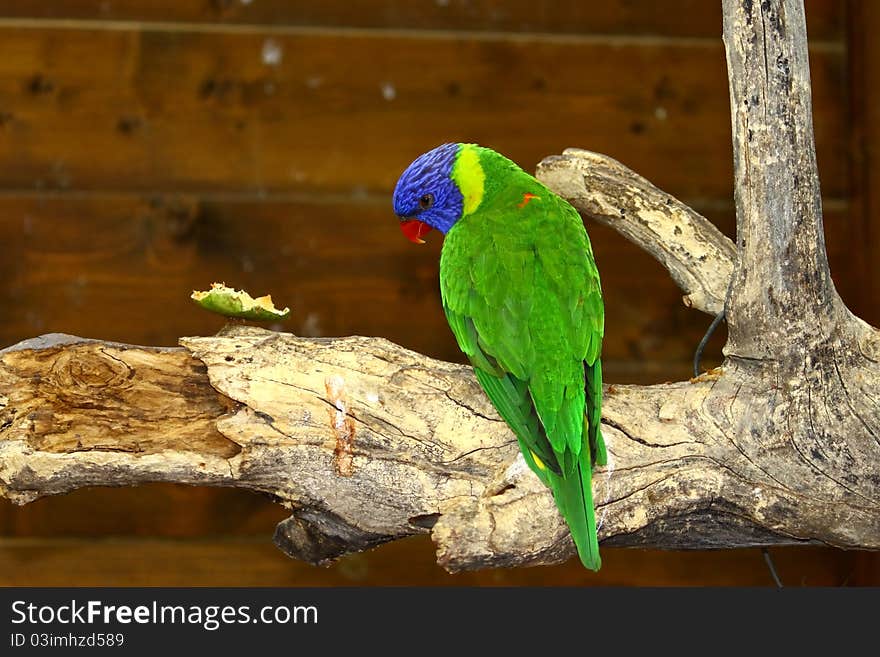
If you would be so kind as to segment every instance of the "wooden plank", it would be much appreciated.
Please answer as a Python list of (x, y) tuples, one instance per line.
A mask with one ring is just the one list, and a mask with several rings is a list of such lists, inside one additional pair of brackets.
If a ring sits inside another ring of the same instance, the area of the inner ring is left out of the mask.
[[(610, 154), (679, 197), (731, 198), (732, 190), (729, 107), (725, 63), (720, 41), (657, 42), (356, 33), (187, 32), (150, 29), (29, 29), (0, 27), (0, 190), (122, 190), (272, 194), (311, 190), (344, 194), (389, 193), (400, 171), (420, 152), (447, 140), (476, 141), (499, 149), (530, 170), (545, 156), (576, 145)], [(821, 48), (812, 52), (813, 100), (820, 169), (825, 194), (839, 198), (847, 194), (848, 124), (845, 105), (845, 61), (841, 48)]]
[[(539, 32), (570, 34), (654, 35), (716, 38), (720, 33), (721, 20), (720, 3), (703, 0), (669, 0), (659, 3), (648, 0), (609, 0), (599, 3), (585, 3), (580, 0), (504, 0), (458, 0), (431, 2), (400, 0), (347, 3), (342, 11), (339, 4), (315, 0), (292, 3), (285, 0), (260, 0), (256, 2), (228, 0), (139, 0), (120, 2), (101, 0), (0, 0), (0, 17), (47, 18), (123, 21), (196, 22), (283, 26), (383, 28), (428, 30)], [(831, 0), (806, 0), (806, 9), (811, 39), (839, 39), (843, 33), (844, 13), (842, 3)]]
[[(559, 566), (472, 572), (450, 575), (435, 565), (433, 546), (427, 537), (418, 537), (382, 546), (368, 553), (349, 556), (329, 568), (314, 567), (288, 559), (268, 541), (215, 539), (196, 541), (140, 540), (45, 540), (7, 539), (0, 541), (0, 586), (337, 586), (366, 585), (625, 586), (773, 586), (759, 549), (700, 552), (667, 552), (603, 548), (603, 567), (597, 574), (585, 570), (574, 560)], [(784, 584), (791, 586), (835, 586), (851, 584), (857, 553), (813, 547), (772, 550)], [(880, 581), (875, 577), (861, 584), (877, 585)]]
[(289, 516), (285, 509), (265, 495), (238, 489), (196, 487), (164, 483), (130, 488), (98, 488), (82, 489), (66, 495), (42, 498), (24, 506), (17, 506), (6, 500), (0, 501), (0, 536), (50, 537), (61, 538), (108, 536), (186, 538), (201, 538), (213, 536), (260, 536), (269, 542), (276, 524)]
[(302, 335), (381, 334), (413, 347), (449, 354), (454, 346), (444, 335), (438, 340), (433, 329), (444, 322), (437, 291), (438, 241), (426, 249), (416, 249), (401, 236), (389, 205), (347, 203), (218, 203), (99, 195), (88, 199), (0, 199), (0, 238), (16, 257), (0, 259), (4, 302), (15, 310), (1, 329), (3, 345), (40, 333), (62, 331), (133, 343), (174, 345), (180, 335), (212, 334), (224, 325), (223, 318), (198, 309), (188, 296), (218, 279), (260, 295), (271, 291), (279, 304), (292, 306), (292, 320), (279, 326)]
[[(0, 330), (0, 346), (48, 332), (63, 332), (136, 344), (175, 345), (179, 336), (211, 334), (223, 326), (223, 319), (195, 307), (188, 294), (217, 280), (260, 294), (271, 292), (279, 305), (292, 307), (291, 319), (276, 327), (302, 335), (380, 335), (415, 350), (446, 360), (462, 360), (442, 313), (437, 282), (440, 235), (418, 248), (403, 239), (386, 199), (247, 201), (101, 194), (92, 196), (0, 197), (0, 240), (6, 247), (0, 262), (0, 307), (7, 309)], [(590, 224), (589, 228), (602, 277), (606, 303), (605, 372), (610, 381), (648, 382), (688, 377), (690, 357), (710, 319), (682, 306), (681, 293), (658, 263), (608, 228)], [(858, 290), (859, 281), (850, 270), (852, 244), (846, 207), (832, 203), (826, 221), (833, 276), (846, 301)], [(733, 233), (732, 208), (723, 206), (704, 210), (725, 233)], [(723, 331), (710, 345), (705, 366), (711, 367), (723, 343)]]
[(880, 27), (880, 4), (867, 0), (851, 0), (848, 4), (848, 77), (850, 81), (849, 102), (852, 120), (850, 152), (852, 157), (851, 186), (854, 232), (853, 265), (859, 272), (861, 294), (852, 310), (875, 326), (880, 325), (880, 308), (876, 302), (880, 291), (880, 269), (876, 264), (880, 258), (880, 109), (877, 102), (877, 90), (880, 86), (880, 44), (876, 43), (875, 35)]
[(852, 578), (852, 584), (858, 586), (876, 586), (880, 579), (880, 554), (873, 552), (857, 552), (855, 572)]

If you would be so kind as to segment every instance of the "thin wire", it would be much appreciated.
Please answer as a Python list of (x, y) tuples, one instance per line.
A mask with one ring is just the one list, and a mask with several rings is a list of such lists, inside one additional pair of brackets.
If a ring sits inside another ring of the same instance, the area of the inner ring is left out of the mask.
[(773, 579), (778, 589), (784, 588), (781, 580), (775, 567), (775, 565), (767, 547), (762, 548), (762, 552), (765, 561)]
[(698, 345), (693, 357), (693, 367), (694, 377), (698, 377), (700, 374), (700, 370), (699, 366), (702, 355), (707, 343), (711, 336), (720, 324), (725, 318), (725, 311), (721, 310), (715, 317)]
[[(721, 310), (715, 317), (698, 345), (693, 357), (693, 370), (695, 379), (700, 375), (700, 363), (703, 352), (710, 338), (719, 325), (725, 318), (725, 311)], [(765, 546), (762, 550), (763, 556), (772, 577), (778, 589), (782, 589), (783, 585), (768, 549)]]

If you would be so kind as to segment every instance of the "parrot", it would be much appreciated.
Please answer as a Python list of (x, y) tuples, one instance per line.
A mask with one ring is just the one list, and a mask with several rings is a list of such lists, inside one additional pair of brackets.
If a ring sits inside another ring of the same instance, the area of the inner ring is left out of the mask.
[(591, 481), (594, 466), (604, 466), (608, 458), (600, 427), (602, 395), (601, 347), (604, 334), (604, 303), (591, 243), (580, 215), (570, 204), (508, 158), (487, 147), (466, 143), (445, 143), (419, 156), (400, 175), (393, 193), (393, 208), (405, 237), (418, 244), (432, 229), (444, 234), (439, 267), (440, 294), (445, 315), (458, 346), (470, 362), (479, 385), (515, 435), (526, 464), (551, 491), (558, 510), (568, 526), (581, 563), (591, 571), (601, 568)]

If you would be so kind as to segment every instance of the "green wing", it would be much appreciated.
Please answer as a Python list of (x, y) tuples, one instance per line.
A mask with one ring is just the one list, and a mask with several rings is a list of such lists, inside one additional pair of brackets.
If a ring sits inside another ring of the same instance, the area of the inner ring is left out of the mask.
[(545, 480), (545, 468), (539, 468), (535, 461), (534, 455), (555, 473), (561, 476), (561, 471), (534, 407), (527, 382), (505, 371), (493, 356), (487, 353), (479, 344), (479, 338), (472, 319), (455, 311), (444, 305), (448, 321), (460, 347), (472, 363), (476, 377), (496, 409), (520, 441), (520, 447), (531, 468), (541, 479)]
[(599, 279), (588, 238), (575, 209), (535, 182), (535, 199), (522, 206), (510, 203), (499, 209), (484, 208), (463, 218), (448, 232), (441, 257), (441, 289), (446, 317), (460, 347), (470, 360), (480, 383), (499, 413), (517, 435), (525, 460), (542, 481), (552, 489), (558, 506), (570, 527), (582, 559), (587, 567), (598, 568), (599, 561), (590, 485), (592, 464), (605, 462), (605, 450), (599, 427), (601, 414), (601, 369), (600, 356), (604, 317)]

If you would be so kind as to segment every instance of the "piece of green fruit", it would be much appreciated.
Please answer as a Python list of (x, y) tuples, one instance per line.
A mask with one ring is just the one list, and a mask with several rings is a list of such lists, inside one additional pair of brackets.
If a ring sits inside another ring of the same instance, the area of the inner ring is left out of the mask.
[(191, 297), (198, 305), (207, 310), (229, 317), (238, 318), (255, 321), (274, 321), (286, 319), (290, 313), (289, 307), (281, 310), (275, 308), (270, 294), (256, 298), (251, 297), (246, 291), (230, 288), (221, 283), (212, 283), (211, 289), (207, 291), (193, 291)]

